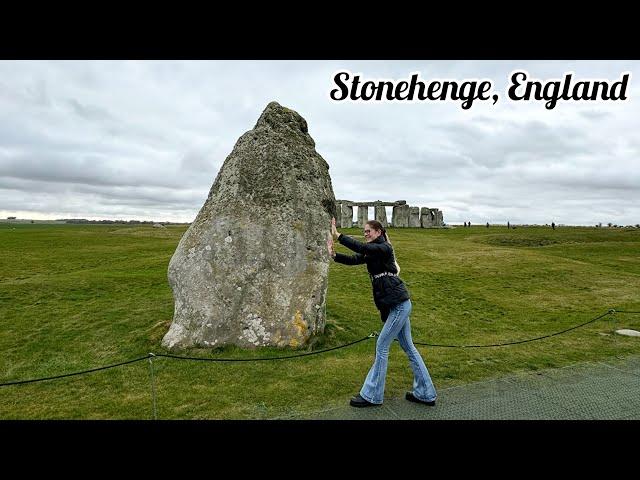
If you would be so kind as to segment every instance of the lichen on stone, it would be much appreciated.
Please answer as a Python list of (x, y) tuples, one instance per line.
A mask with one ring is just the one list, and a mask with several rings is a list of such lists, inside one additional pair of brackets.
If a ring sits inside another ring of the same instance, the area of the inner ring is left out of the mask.
[(332, 217), (335, 213), (335, 201), (327, 162), (315, 151), (315, 143), (309, 134), (307, 122), (295, 111), (271, 101), (261, 114), (253, 130), (242, 135), (218, 172), (205, 202), (196, 218), (180, 241), (169, 264), (168, 274), (175, 301), (175, 311), (172, 326), (163, 340), (164, 346), (233, 345), (249, 348), (260, 346), (302, 346), (314, 335), (324, 331), (324, 301), (326, 294), (329, 256), (322, 251)]

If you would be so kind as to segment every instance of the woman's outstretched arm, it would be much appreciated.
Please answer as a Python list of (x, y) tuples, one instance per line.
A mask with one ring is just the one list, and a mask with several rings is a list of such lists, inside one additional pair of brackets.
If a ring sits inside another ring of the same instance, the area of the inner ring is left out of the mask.
[(360, 264), (365, 263), (364, 259), (364, 255), (360, 254), (350, 255), (346, 255), (335, 252), (333, 239), (329, 238), (327, 241), (327, 245), (330, 256), (338, 263), (349, 265), (356, 265)]
[(343, 245), (351, 250), (360, 254), (364, 254), (373, 256), (386, 255), (390, 254), (389, 246), (384, 243), (363, 243), (341, 233), (337, 240)]
[(331, 231), (333, 238), (338, 240), (343, 245), (359, 254), (365, 255), (365, 254), (373, 256), (384, 255), (388, 255), (390, 252), (389, 246), (382, 243), (366, 243), (360, 242), (352, 238), (338, 232), (335, 223), (335, 218), (332, 218), (331, 223)]

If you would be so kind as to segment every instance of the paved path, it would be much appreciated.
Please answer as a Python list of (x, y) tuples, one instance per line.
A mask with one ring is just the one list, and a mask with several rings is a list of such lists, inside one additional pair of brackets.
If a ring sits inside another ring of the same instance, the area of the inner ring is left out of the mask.
[(583, 363), (560, 368), (515, 375), (454, 387), (439, 389), (436, 407), (411, 403), (402, 398), (387, 398), (382, 406), (359, 408), (346, 406), (294, 418), (302, 419), (349, 420), (417, 420), (578, 420), (615, 420), (640, 419), (640, 355), (622, 359), (614, 359), (606, 361)]

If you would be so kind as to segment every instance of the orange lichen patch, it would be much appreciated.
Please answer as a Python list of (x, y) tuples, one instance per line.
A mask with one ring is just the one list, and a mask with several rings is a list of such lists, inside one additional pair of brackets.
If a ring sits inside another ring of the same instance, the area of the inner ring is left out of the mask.
[(302, 313), (298, 310), (297, 310), (292, 323), (293, 329), (293, 337), (288, 344), (292, 347), (297, 347), (307, 336), (308, 325), (304, 320)]

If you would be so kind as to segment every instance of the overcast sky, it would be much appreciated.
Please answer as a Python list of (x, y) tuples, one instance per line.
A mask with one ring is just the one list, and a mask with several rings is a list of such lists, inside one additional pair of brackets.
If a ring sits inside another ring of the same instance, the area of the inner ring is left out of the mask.
[[(550, 223), (588, 225), (611, 222), (622, 225), (640, 224), (640, 61), (250, 61), (0, 61), (0, 216), (41, 219), (71, 218), (143, 220), (189, 222), (198, 214), (219, 169), (241, 135), (252, 128), (270, 100), (295, 110), (306, 119), (318, 153), (328, 162), (336, 198), (356, 201), (405, 200), (411, 205), (442, 209), (445, 223)], [(334, 73), (340, 69), (362, 74), (365, 79), (407, 79), (417, 71), (424, 82), (434, 79), (491, 79), (500, 98), (497, 104), (476, 101), (470, 109), (462, 110), (459, 102), (336, 102), (329, 99)], [(626, 101), (559, 102), (553, 110), (546, 110), (544, 101), (512, 102), (506, 96), (511, 71), (522, 68), (537, 80), (558, 79), (566, 72), (574, 72), (574, 80), (587, 79), (618, 81), (623, 72), (631, 72)]]

